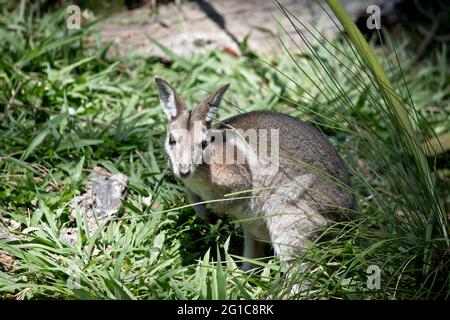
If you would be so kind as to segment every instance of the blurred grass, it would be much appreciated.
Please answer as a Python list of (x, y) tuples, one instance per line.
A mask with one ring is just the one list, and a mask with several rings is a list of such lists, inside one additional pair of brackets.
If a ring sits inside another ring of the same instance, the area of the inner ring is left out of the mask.
[[(211, 226), (199, 221), (186, 201), (182, 188), (168, 170), (163, 150), (166, 121), (153, 86), (153, 77), (158, 74), (173, 83), (189, 105), (193, 105), (221, 84), (232, 82), (220, 112), (221, 119), (240, 112), (262, 109), (284, 112), (315, 124), (332, 139), (351, 169), (361, 218), (341, 228), (335, 226), (330, 231), (339, 235), (335, 238), (321, 242), (306, 253), (301, 259), (315, 263), (314, 271), (307, 275), (293, 270), (294, 277), (313, 279), (316, 286), (308, 295), (312, 298), (432, 298), (449, 296), (439, 285), (449, 280), (439, 278), (448, 271), (448, 257), (443, 256), (429, 266), (438, 270), (436, 285), (431, 286), (425, 281), (418, 283), (416, 273), (422, 270), (414, 257), (421, 254), (423, 235), (411, 233), (413, 226), (420, 225), (422, 220), (404, 222), (402, 218), (423, 193), (421, 186), (405, 188), (407, 184), (418, 180), (404, 179), (413, 171), (401, 166), (410, 161), (398, 152), (398, 142), (384, 113), (372, 107), (377, 97), (371, 82), (361, 73), (357, 62), (351, 61), (346, 39), (337, 37), (329, 46), (312, 44), (311, 51), (267, 59), (251, 53), (236, 58), (219, 51), (185, 60), (172, 54), (170, 63), (151, 58), (131, 57), (107, 58), (108, 46), (97, 43), (88, 48), (86, 39), (96, 31), (87, 27), (79, 31), (66, 31), (63, 12), (37, 17), (37, 7), (31, 5), (22, 11), (3, 11), (0, 15), (0, 150), (0, 216), (19, 222), (21, 229), (34, 228), (18, 240), (0, 240), (0, 248), (16, 258), (14, 269), (0, 268), (0, 296), (4, 298), (75, 298), (148, 299), (285, 298), (291, 296), (286, 284), (286, 277), (277, 261), (259, 261), (260, 270), (252, 275), (243, 273), (236, 267), (240, 260), (242, 237), (236, 224), (221, 220)], [(396, 44), (396, 52), (377, 50), (388, 76), (405, 101), (414, 101), (413, 123), (429, 137), (448, 132), (450, 120), (448, 55), (446, 45), (436, 52), (436, 62), (425, 61), (418, 65), (413, 64), (404, 43)], [(71, 225), (68, 204), (71, 198), (82, 193), (89, 172), (97, 165), (130, 176), (128, 197), (119, 216), (93, 236), (86, 234), (82, 216), (78, 217), (79, 238), (73, 246), (58, 239), (60, 229)], [(381, 290), (368, 290), (366, 268), (376, 263), (383, 269)], [(436, 188), (448, 213), (449, 201), (448, 184), (437, 180)], [(389, 67), (387, 61), (401, 61), (402, 69)], [(437, 162), (430, 158), (430, 168), (437, 169)], [(370, 144), (374, 136), (384, 143)], [(339, 86), (326, 85), (335, 82)]]

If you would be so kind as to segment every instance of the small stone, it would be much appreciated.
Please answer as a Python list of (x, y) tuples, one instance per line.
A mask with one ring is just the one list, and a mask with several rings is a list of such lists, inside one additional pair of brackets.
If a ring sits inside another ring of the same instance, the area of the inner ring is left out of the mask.
[(62, 228), (60, 231), (60, 239), (67, 242), (72, 245), (73, 245), (76, 243), (78, 232), (77, 228)]
[(93, 257), (97, 257), (100, 253), (100, 250), (98, 248), (94, 248), (92, 254)]
[(148, 207), (149, 206), (152, 204), (152, 196), (151, 194), (147, 197), (143, 197), (142, 199), (142, 203), (143, 201), (144, 205)]

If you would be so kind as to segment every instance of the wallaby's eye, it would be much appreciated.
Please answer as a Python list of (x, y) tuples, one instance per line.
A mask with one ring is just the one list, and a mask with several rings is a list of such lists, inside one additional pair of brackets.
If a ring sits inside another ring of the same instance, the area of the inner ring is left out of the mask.
[(215, 140), (215, 136), (211, 136), (211, 142), (212, 144)]
[(207, 146), (207, 142), (208, 141), (204, 140), (202, 142), (202, 149), (205, 149)]
[(174, 145), (176, 142), (174, 138), (172, 137), (174, 136), (170, 136), (169, 139), (169, 143), (170, 145)]

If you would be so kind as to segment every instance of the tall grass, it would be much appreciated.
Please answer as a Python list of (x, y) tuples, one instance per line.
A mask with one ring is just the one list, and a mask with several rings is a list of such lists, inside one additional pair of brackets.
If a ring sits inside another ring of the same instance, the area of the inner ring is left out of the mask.
[[(448, 119), (448, 70), (426, 62), (420, 66), (412, 66), (403, 44), (375, 51), (387, 76), (396, 87), (395, 96), (411, 118), (414, 134), (406, 135), (376, 77), (348, 38), (339, 37), (329, 43), (310, 27), (316, 37), (286, 39), (304, 42), (306, 49), (300, 54), (289, 52), (266, 63), (264, 58), (251, 53), (237, 58), (218, 52), (186, 59), (169, 52), (172, 62), (128, 56), (106, 57), (109, 47), (95, 42), (95, 26), (76, 31), (65, 30), (63, 12), (40, 16), (35, 4), (24, 5), (11, 12), (4, 8), (0, 16), (0, 154), (0, 217), (7, 226), (6, 217), (20, 223), (14, 240), (0, 240), (0, 249), (16, 260), (13, 268), (0, 264), (0, 297), (16, 299), (56, 298), (81, 299), (220, 299), (293, 298), (289, 285), (306, 280), (315, 285), (306, 296), (310, 298), (435, 298), (448, 296), (448, 246), (445, 234), (449, 224), (439, 217), (448, 210), (448, 190), (436, 180), (434, 160), (417, 161), (409, 144), (419, 145), (434, 131), (445, 130), (442, 119)], [(352, 170), (354, 190), (358, 197), (359, 218), (349, 223), (334, 226), (327, 231), (337, 236), (330, 238), (325, 236), (299, 259), (314, 266), (311, 272), (291, 270), (286, 273), (275, 259), (253, 261), (261, 267), (250, 275), (239, 271), (242, 238), (238, 225), (220, 219), (215, 225), (207, 225), (197, 219), (185, 199), (183, 190), (168, 170), (163, 148), (166, 123), (151, 81), (157, 73), (175, 84), (191, 106), (223, 82), (231, 82), (232, 86), (220, 112), (221, 119), (240, 112), (264, 108), (290, 114), (315, 124), (331, 138)], [(82, 211), (77, 216), (78, 237), (74, 246), (59, 239), (60, 228), (76, 225), (70, 219), (69, 200), (83, 192), (88, 173), (97, 165), (129, 175), (128, 196), (119, 215), (92, 235), (87, 232)], [(380, 290), (367, 289), (367, 267), (371, 265), (380, 265), (382, 281)], [(426, 108), (431, 104), (441, 107), (442, 112), (427, 115)], [(296, 26), (300, 23), (288, 11), (280, 9)], [(444, 48), (437, 59), (446, 67)], [(401, 68), (386, 63), (393, 60), (402, 62)]]
[[(381, 267), (384, 281), (380, 296), (386, 298), (394, 297), (427, 298), (448, 297), (450, 288), (448, 267), (449, 229), (448, 214), (443, 201), (448, 194), (438, 184), (436, 165), (433, 159), (427, 160), (420, 144), (426, 143), (429, 126), (414, 103), (395, 47), (384, 48), (384, 52), (391, 52), (392, 57), (386, 57), (384, 67), (392, 73), (399, 72), (393, 80), (398, 84), (398, 91), (395, 90), (375, 55), (339, 1), (329, 0), (329, 5), (341, 23), (347, 36), (343, 40), (343, 46), (337, 46), (323, 38), (314, 26), (306, 25), (284, 7), (277, 2), (280, 9), (297, 31), (298, 38), (289, 37), (298, 48), (307, 48), (308, 59), (301, 59), (307, 66), (286, 49), (294, 64), (302, 74), (314, 73), (307, 78), (319, 92), (315, 98), (335, 112), (332, 118), (327, 119), (334, 128), (340, 128), (352, 142), (348, 154), (356, 152), (359, 160), (364, 159), (364, 167), (358, 172), (356, 163), (349, 164), (358, 183), (359, 203), (360, 208), (375, 206), (373, 214), (362, 216), (361, 224), (351, 226), (350, 230), (356, 233), (348, 243), (349, 254), (354, 256), (343, 263), (339, 262), (334, 274), (342, 274), (344, 278), (350, 274), (359, 274), (362, 266), (375, 265)], [(321, 244), (326, 252), (309, 257), (313, 261), (320, 256), (319, 267), (324, 265), (324, 260), (339, 261), (340, 257), (334, 257), (333, 245), (340, 245), (348, 235), (341, 233), (337, 239)], [(364, 117), (358, 112), (363, 107), (369, 108), (374, 117)], [(372, 175), (383, 185), (381, 190), (374, 189), (374, 182), (367, 179)], [(361, 290), (361, 279), (346, 287)], [(294, 82), (300, 92), (305, 92), (302, 86), (295, 82), (296, 77), (289, 75), (289, 79)], [(324, 52), (328, 52), (331, 59), (323, 59)], [(353, 241), (360, 244), (354, 251)], [(299, 31), (310, 30), (306, 36)], [(349, 93), (347, 84), (353, 89)], [(334, 283), (342, 283), (332, 278)], [(335, 21), (337, 28), (342, 27)]]

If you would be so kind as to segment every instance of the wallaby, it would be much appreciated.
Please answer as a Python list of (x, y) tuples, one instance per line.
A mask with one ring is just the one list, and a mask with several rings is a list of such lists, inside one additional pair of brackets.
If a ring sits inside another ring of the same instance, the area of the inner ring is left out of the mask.
[[(350, 189), (350, 180), (348, 172), (337, 152), (325, 136), (316, 128), (291, 116), (273, 112), (259, 111), (244, 113), (213, 124), (222, 97), (230, 85), (225, 85), (210, 95), (194, 109), (188, 109), (173, 87), (157, 76), (155, 82), (159, 92), (161, 105), (169, 119), (165, 149), (175, 176), (183, 182), (197, 214), (203, 218), (207, 218), (205, 207), (198, 202), (207, 202), (213, 213), (219, 216), (228, 215), (240, 221), (244, 232), (244, 257), (253, 259), (264, 257), (264, 243), (272, 244), (276, 256), (288, 264), (293, 254), (302, 252), (313, 239), (318, 229), (328, 226), (334, 220), (344, 219), (347, 212), (354, 207), (354, 199)], [(252, 144), (242, 133), (247, 131), (264, 133), (256, 144)], [(260, 150), (276, 151), (274, 158), (264, 154), (260, 156)], [(252, 268), (252, 264), (244, 263), (241, 269), (248, 270)], [(275, 133), (267, 138), (269, 131)]]

